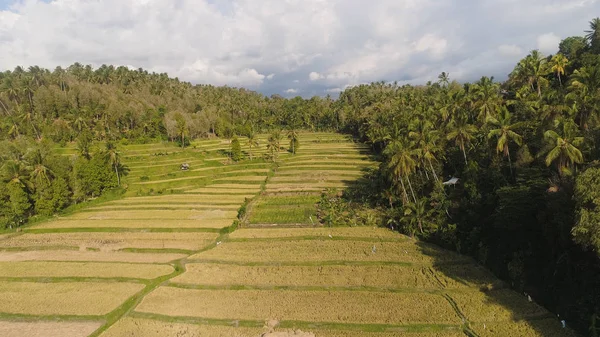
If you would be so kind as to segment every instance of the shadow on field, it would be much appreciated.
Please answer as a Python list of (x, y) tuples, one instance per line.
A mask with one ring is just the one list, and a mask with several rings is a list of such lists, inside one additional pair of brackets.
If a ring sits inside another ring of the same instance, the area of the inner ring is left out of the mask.
[(444, 295), (457, 312), (458, 316), (463, 316), (469, 323), (466, 333), (475, 336), (540, 336), (557, 337), (562, 336), (573, 337), (577, 336), (572, 330), (562, 328), (560, 319), (536, 303), (525, 294), (512, 290), (509, 285), (495, 277), (492, 273), (477, 263), (471, 258), (439, 247), (435, 245), (419, 241), (417, 245), (421, 253), (433, 259), (432, 266), (435, 276), (444, 290)]

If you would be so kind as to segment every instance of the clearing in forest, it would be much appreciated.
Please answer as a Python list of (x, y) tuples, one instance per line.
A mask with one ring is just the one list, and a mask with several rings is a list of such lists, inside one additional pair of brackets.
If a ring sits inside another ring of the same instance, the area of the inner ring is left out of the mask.
[[(132, 145), (123, 147), (124, 163), (132, 169), (124, 181), (128, 189), (122, 199), (92, 203), (82, 210), (0, 237), (0, 336), (138, 336), (142, 337), (185, 336), (259, 336), (264, 333), (278, 332), (277, 336), (360, 337), (406, 336), (410, 337), (505, 336), (574, 336), (543, 308), (512, 291), (469, 258), (382, 228), (358, 227), (325, 228), (319, 225), (316, 209), (321, 193), (328, 188), (343, 189), (377, 164), (370, 159), (367, 147), (337, 133), (300, 133), (300, 147), (294, 155), (282, 149), (275, 162), (261, 158), (266, 152), (266, 135), (259, 137), (259, 147), (251, 149), (239, 138), (247, 158), (251, 151), (254, 159), (233, 163), (229, 159), (229, 140), (216, 139), (197, 141), (185, 150), (169, 144)], [(189, 163), (189, 170), (181, 171), (182, 163)]]

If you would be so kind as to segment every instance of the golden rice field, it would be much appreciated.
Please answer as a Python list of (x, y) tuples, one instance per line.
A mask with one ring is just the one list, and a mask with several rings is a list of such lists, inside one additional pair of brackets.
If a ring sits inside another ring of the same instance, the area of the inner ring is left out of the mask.
[[(276, 337), (400, 337), (575, 336), (543, 308), (516, 293), (469, 258), (382, 228), (360, 227), (323, 228), (318, 222), (315, 206), (325, 188), (343, 189), (378, 164), (370, 159), (368, 148), (339, 133), (300, 133), (300, 147), (296, 155), (282, 149), (276, 164), (261, 157), (266, 153), (267, 135), (259, 135), (260, 147), (252, 150), (254, 159), (233, 163), (228, 158), (229, 141), (217, 139), (195, 141), (186, 150), (167, 143), (122, 146), (122, 156), (131, 173), (122, 180), (128, 189), (122, 198), (104, 202), (93, 202), (78, 211), (62, 215), (10, 234), (0, 233), (0, 336), (33, 337), (122, 337), (208, 336), (216, 337)], [(75, 153), (73, 144), (59, 151), (67, 156)], [(190, 171), (180, 171), (180, 163), (190, 163)], [(242, 149), (248, 157), (250, 153), (242, 136)]]

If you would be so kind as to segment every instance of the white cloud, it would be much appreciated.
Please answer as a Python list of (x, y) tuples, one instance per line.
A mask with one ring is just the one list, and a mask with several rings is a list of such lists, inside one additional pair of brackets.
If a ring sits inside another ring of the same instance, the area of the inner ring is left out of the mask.
[(431, 56), (438, 58), (443, 56), (446, 51), (448, 46), (448, 42), (446, 39), (438, 37), (432, 34), (426, 34), (414, 43), (414, 49), (419, 52), (429, 52)]
[(515, 45), (509, 45), (505, 44), (498, 47), (498, 50), (501, 54), (505, 56), (514, 57), (521, 56), (522, 54), (522, 49), (519, 47)]
[(103, 64), (126, 65), (169, 74), (191, 82), (244, 86), (270, 94), (285, 92), (289, 87), (303, 94), (326, 91), (373, 81), (398, 81), (402, 83), (417, 83), (435, 79), (443, 71), (449, 71), (455, 79), (474, 80), (484, 75), (493, 75), (501, 81), (526, 51), (536, 48), (547, 54), (555, 52), (560, 37), (582, 35), (594, 13), (600, 12), (600, 0), (488, 0), (474, 1), (430, 0), (380, 0), (368, 3), (363, 0), (238, 0), (232, 1), (218, 0), (101, 0), (13, 0), (15, 4), (0, 12), (0, 71), (35, 64), (52, 69), (57, 65), (66, 66), (75, 62), (97, 66)]
[(309, 74), (309, 78), (311, 81), (315, 81), (318, 80), (322, 78), (322, 75), (320, 73), (316, 72), (312, 72)]
[(285, 89), (285, 93), (291, 94), (294, 93), (298, 93), (298, 89), (291, 88), (286, 90)]
[(543, 35), (538, 36), (537, 41), (537, 47), (541, 52), (546, 54), (555, 53), (558, 49), (559, 44), (561, 40), (561, 38), (553, 33), (541, 34)]

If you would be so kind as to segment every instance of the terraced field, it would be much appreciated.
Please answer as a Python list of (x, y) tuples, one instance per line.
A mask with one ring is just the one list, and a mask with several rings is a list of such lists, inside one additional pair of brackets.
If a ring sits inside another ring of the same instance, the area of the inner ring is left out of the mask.
[[(228, 141), (219, 140), (198, 141), (185, 151), (168, 144), (127, 145), (123, 152), (131, 173), (125, 180), (129, 190), (122, 199), (101, 203), (0, 238), (0, 336), (143, 336), (254, 336), (277, 331), (271, 336), (368, 337), (401, 336), (419, 337), (494, 336), (575, 336), (544, 309), (514, 292), (468, 258), (381, 228), (357, 227), (324, 228), (318, 225), (314, 206), (324, 188), (343, 188), (362, 175), (363, 169), (376, 164), (369, 159), (367, 149), (338, 134), (306, 133), (300, 135), (301, 146), (296, 156), (282, 151), (276, 164), (260, 158), (267, 144), (263, 135), (259, 149), (253, 149), (254, 159), (231, 165), (227, 157)], [(179, 164), (190, 163), (190, 171), (180, 171)], [(60, 152), (68, 156), (72, 151), (67, 147)]]

